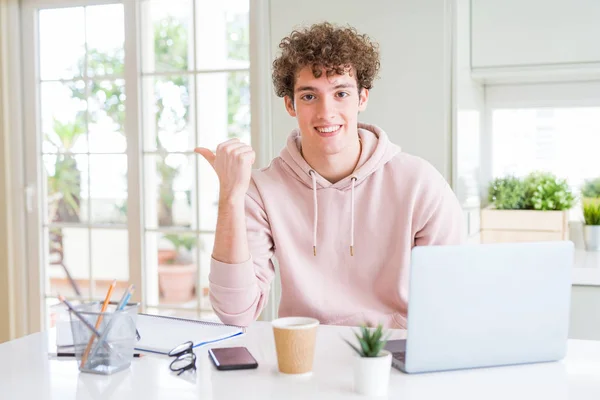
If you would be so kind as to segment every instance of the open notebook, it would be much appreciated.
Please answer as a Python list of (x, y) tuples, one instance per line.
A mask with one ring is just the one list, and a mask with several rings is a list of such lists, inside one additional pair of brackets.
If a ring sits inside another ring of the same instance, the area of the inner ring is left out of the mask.
[(142, 313), (137, 315), (137, 328), (142, 338), (136, 344), (135, 350), (166, 354), (177, 346), (187, 341), (192, 341), (195, 347), (228, 339), (243, 334), (246, 330), (241, 327), (212, 322), (186, 319), (166, 316), (144, 314)]

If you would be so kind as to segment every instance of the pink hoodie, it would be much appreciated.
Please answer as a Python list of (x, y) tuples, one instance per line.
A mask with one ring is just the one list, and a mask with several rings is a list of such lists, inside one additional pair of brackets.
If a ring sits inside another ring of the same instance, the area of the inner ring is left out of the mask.
[(359, 124), (362, 152), (354, 174), (332, 184), (310, 168), (300, 153), (301, 139), (299, 131), (293, 131), (279, 157), (275, 158), (268, 167), (254, 172), (246, 198), (247, 231), (251, 258), (242, 264), (226, 264), (213, 259), (209, 278), (212, 305), (219, 318), (225, 323), (247, 326), (258, 317), (267, 302), (274, 271), (273, 255), (279, 262), (282, 292), (278, 316), (307, 316), (317, 318), (322, 324), (353, 325), (382, 323), (385, 327), (404, 328), (406, 324), (410, 258), (411, 248), (421, 245), (457, 244), (463, 241), (463, 215), (457, 199), (448, 184), (435, 168), (421, 158), (402, 153), (399, 147), (391, 143), (381, 129), (371, 125)]

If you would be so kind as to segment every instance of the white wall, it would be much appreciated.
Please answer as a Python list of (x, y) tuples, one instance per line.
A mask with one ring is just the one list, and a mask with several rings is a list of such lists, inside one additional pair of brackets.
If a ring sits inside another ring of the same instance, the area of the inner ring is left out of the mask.
[(573, 286), (572, 290), (569, 334), (569, 338), (575, 339), (596, 340), (600, 340), (600, 318), (598, 318), (598, 310), (600, 310), (600, 287), (596, 286)]
[(596, 63), (600, 62), (600, 48), (598, 41), (600, 34), (600, 0), (564, 0), (560, 1), (538, 0), (472, 0), (473, 56), (473, 67), (539, 66), (545, 64), (565, 64)]
[[(432, 163), (447, 179), (451, 180), (450, 103), (450, 47), (449, 34), (451, 21), (447, 1), (443, 0), (371, 0), (368, 4), (360, 0), (307, 0), (296, 2), (271, 0), (270, 7), (271, 54), (273, 58), (277, 55), (279, 42), (295, 28), (303, 25), (325, 21), (341, 24), (350, 24), (380, 43), (382, 60), (381, 79), (375, 81), (370, 97), (368, 109), (358, 118), (362, 121), (378, 125), (387, 132), (393, 142), (401, 146), (404, 151), (423, 157)], [(296, 121), (288, 115), (284, 108), (283, 100), (272, 94), (272, 111), (273, 155), (278, 155), (283, 146), (289, 133), (296, 125)]]
[[(289, 132), (297, 126), (296, 121), (286, 113), (282, 99), (275, 96), (271, 83), (271, 62), (278, 54), (280, 40), (297, 28), (324, 21), (344, 25), (348, 24), (380, 43), (381, 67), (380, 76), (370, 93), (368, 109), (359, 117), (360, 121), (378, 125), (387, 132), (391, 140), (402, 147), (404, 151), (423, 157), (430, 162), (450, 181), (452, 177), (451, 118), (451, 35), (452, 25), (450, 0), (373, 0), (367, 4), (359, 0), (307, 0), (300, 2), (277, 0), (254, 0), (250, 19), (261, 25), (252, 27), (251, 74), (253, 85), (253, 140), (260, 136), (259, 160), (261, 166), (268, 163), (265, 152), (276, 157), (285, 145)], [(280, 283), (277, 275), (269, 303), (261, 317), (267, 320), (275, 317), (280, 294)], [(271, 149), (265, 149), (263, 144), (269, 141)], [(256, 99), (260, 99), (259, 107)]]
[(600, 36), (600, 1), (594, 0), (471, 0), (472, 12), (471, 31), (473, 77), (487, 84), (499, 84), (533, 82), (544, 82), (587, 81), (600, 78), (600, 47), (598, 40)]

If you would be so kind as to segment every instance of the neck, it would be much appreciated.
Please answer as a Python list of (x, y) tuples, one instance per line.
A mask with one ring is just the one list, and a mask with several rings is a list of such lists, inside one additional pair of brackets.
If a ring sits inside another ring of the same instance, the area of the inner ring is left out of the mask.
[(324, 155), (313, 151), (309, 148), (302, 148), (301, 153), (307, 163), (320, 175), (331, 183), (335, 183), (351, 175), (356, 168), (361, 154), (362, 145), (357, 135), (355, 140), (345, 149), (339, 153), (331, 155)]

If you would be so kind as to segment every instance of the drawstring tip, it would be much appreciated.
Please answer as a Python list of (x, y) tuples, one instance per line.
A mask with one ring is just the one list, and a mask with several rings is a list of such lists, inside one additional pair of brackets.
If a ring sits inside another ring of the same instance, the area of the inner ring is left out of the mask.
[(350, 253), (352, 257), (354, 254), (353, 246), (350, 246)]
[(315, 257), (316, 255), (316, 246), (313, 246), (313, 251)]

